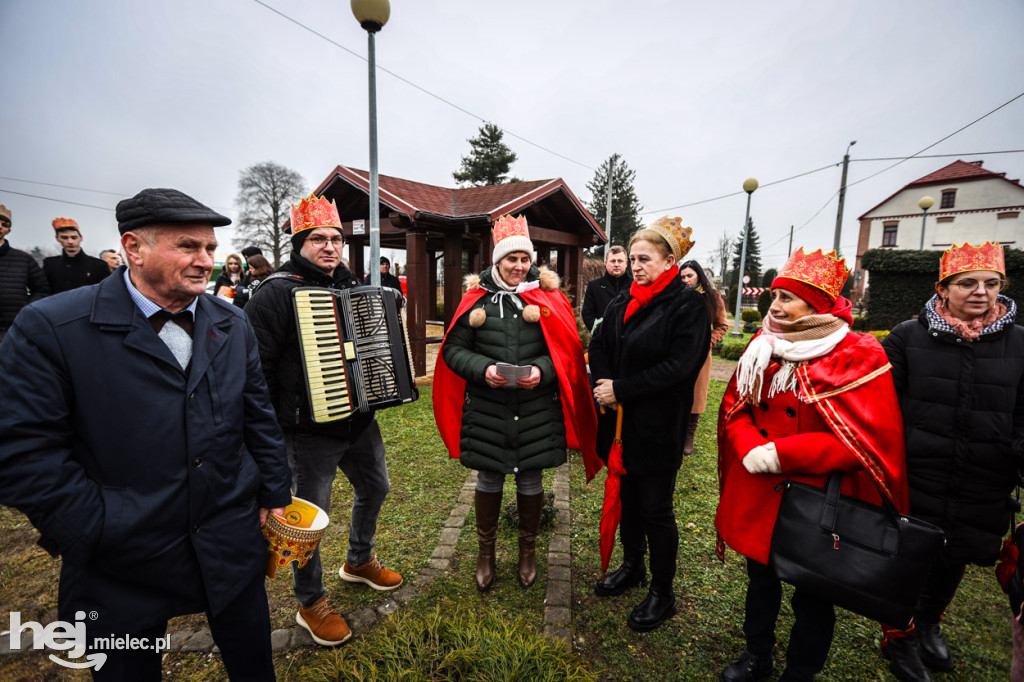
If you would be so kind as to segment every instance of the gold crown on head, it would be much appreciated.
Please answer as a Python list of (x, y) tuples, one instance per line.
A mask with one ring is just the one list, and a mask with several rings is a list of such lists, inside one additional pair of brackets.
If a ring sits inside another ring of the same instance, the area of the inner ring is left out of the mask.
[(978, 270), (989, 270), (997, 272), (1005, 276), (1005, 259), (1004, 250), (997, 240), (993, 243), (986, 241), (982, 246), (974, 246), (966, 242), (959, 247), (954, 243), (951, 248), (943, 252), (941, 259), (939, 280), (941, 281), (953, 275), (963, 272)]
[(799, 281), (822, 290), (834, 299), (838, 298), (848, 276), (845, 259), (839, 259), (835, 250), (825, 253), (820, 249), (810, 253), (805, 253), (803, 247), (799, 247), (790, 257), (777, 276), (784, 277)]
[(495, 222), (492, 233), (492, 242), (496, 244), (509, 237), (517, 236), (529, 238), (529, 233), (528, 226), (525, 216), (521, 215), (516, 218), (509, 214), (501, 217)]
[(291, 227), (293, 235), (303, 231), (323, 227), (334, 227), (341, 231), (342, 225), (336, 205), (334, 201), (329, 201), (324, 197), (317, 197), (311, 193), (308, 198), (300, 200), (299, 204), (291, 206)]
[(79, 231), (79, 225), (75, 220), (63, 217), (58, 217), (53, 220), (52, 223), (53, 228), (58, 231), (63, 229), (72, 228)]
[(657, 220), (648, 228), (660, 234), (667, 241), (678, 265), (695, 243), (690, 238), (692, 231), (692, 227), (683, 227), (681, 217), (673, 217), (663, 216)]

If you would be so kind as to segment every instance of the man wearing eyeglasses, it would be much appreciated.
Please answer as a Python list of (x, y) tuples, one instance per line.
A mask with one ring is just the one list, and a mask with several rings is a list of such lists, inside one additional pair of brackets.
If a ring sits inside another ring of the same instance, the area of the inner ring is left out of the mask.
[[(291, 208), (292, 256), (279, 270), (261, 283), (245, 308), (256, 331), (262, 365), (280, 423), (284, 431), (293, 480), (293, 494), (329, 512), (332, 486), (339, 468), (354, 487), (346, 563), (338, 572), (343, 581), (363, 583), (376, 590), (393, 590), (402, 584), (402, 576), (383, 567), (373, 551), (377, 520), (389, 486), (383, 440), (373, 413), (357, 413), (348, 419), (324, 425), (312, 422), (293, 304), (292, 290), (298, 287), (351, 288), (361, 284), (342, 262), (343, 234), (335, 203), (312, 195)], [(296, 619), (320, 645), (331, 646), (347, 641), (352, 635), (346, 622), (330, 607), (325, 589), (319, 549), (301, 570), (292, 563), (294, 590), (300, 606)]]
[(4, 338), (18, 312), (26, 305), (42, 298), (51, 293), (44, 273), (37, 263), (28, 253), (12, 247), (6, 238), (11, 230), (12, 220), (12, 212), (5, 206), (0, 203), (0, 341)]

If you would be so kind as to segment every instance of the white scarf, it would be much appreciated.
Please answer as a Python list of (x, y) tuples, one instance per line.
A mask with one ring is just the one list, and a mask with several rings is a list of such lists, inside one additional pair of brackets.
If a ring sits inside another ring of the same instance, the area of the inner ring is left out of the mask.
[(503, 301), (507, 298), (519, 311), (523, 310), (523, 301), (516, 294), (521, 293), (538, 288), (540, 284), (539, 280), (525, 281), (514, 287), (506, 283), (500, 275), (498, 267), (494, 266), (491, 272), (491, 276), (492, 280), (502, 291), (493, 292), (490, 302), (499, 304), (499, 317), (503, 318)]
[(798, 364), (828, 354), (843, 340), (849, 331), (849, 326), (844, 323), (839, 330), (819, 339), (792, 342), (776, 336), (766, 330), (752, 340), (740, 358), (737, 370), (737, 389), (742, 399), (752, 396), (754, 401), (760, 401), (764, 372), (773, 356), (779, 358), (780, 369), (773, 377), (768, 395), (769, 399), (780, 393), (796, 388), (795, 368)]

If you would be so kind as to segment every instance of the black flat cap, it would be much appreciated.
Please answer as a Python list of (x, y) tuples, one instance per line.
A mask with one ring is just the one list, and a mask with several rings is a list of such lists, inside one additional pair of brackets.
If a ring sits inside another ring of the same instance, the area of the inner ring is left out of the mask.
[(123, 234), (146, 225), (158, 223), (206, 223), (216, 227), (229, 225), (231, 220), (207, 207), (189, 196), (177, 190), (164, 188), (149, 188), (141, 191), (134, 197), (120, 201), (116, 208), (119, 232)]

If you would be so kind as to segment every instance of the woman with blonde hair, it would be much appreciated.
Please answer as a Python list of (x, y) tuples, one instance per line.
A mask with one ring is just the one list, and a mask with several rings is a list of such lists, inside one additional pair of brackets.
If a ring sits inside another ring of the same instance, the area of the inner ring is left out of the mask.
[(620, 537), (623, 548), (623, 565), (594, 585), (597, 596), (617, 596), (632, 587), (646, 583), (645, 555), (650, 551), (651, 582), (647, 597), (631, 611), (626, 624), (640, 632), (653, 630), (676, 613), (673, 586), (678, 548), (678, 530), (673, 507), (676, 477), (680, 468), (688, 414), (693, 401), (694, 385), (709, 348), (710, 324), (706, 305), (698, 292), (683, 285), (677, 264), (692, 247), (691, 229), (682, 227), (682, 218), (662, 218), (631, 237), (629, 251), (633, 282), (629, 289), (618, 294), (608, 305), (602, 323), (597, 326), (589, 348), (591, 374), (596, 383), (593, 394), (606, 413), (598, 418), (598, 453), (607, 460), (615, 437), (618, 407), (622, 410), (621, 449), (625, 475), (621, 476), (621, 514)]

